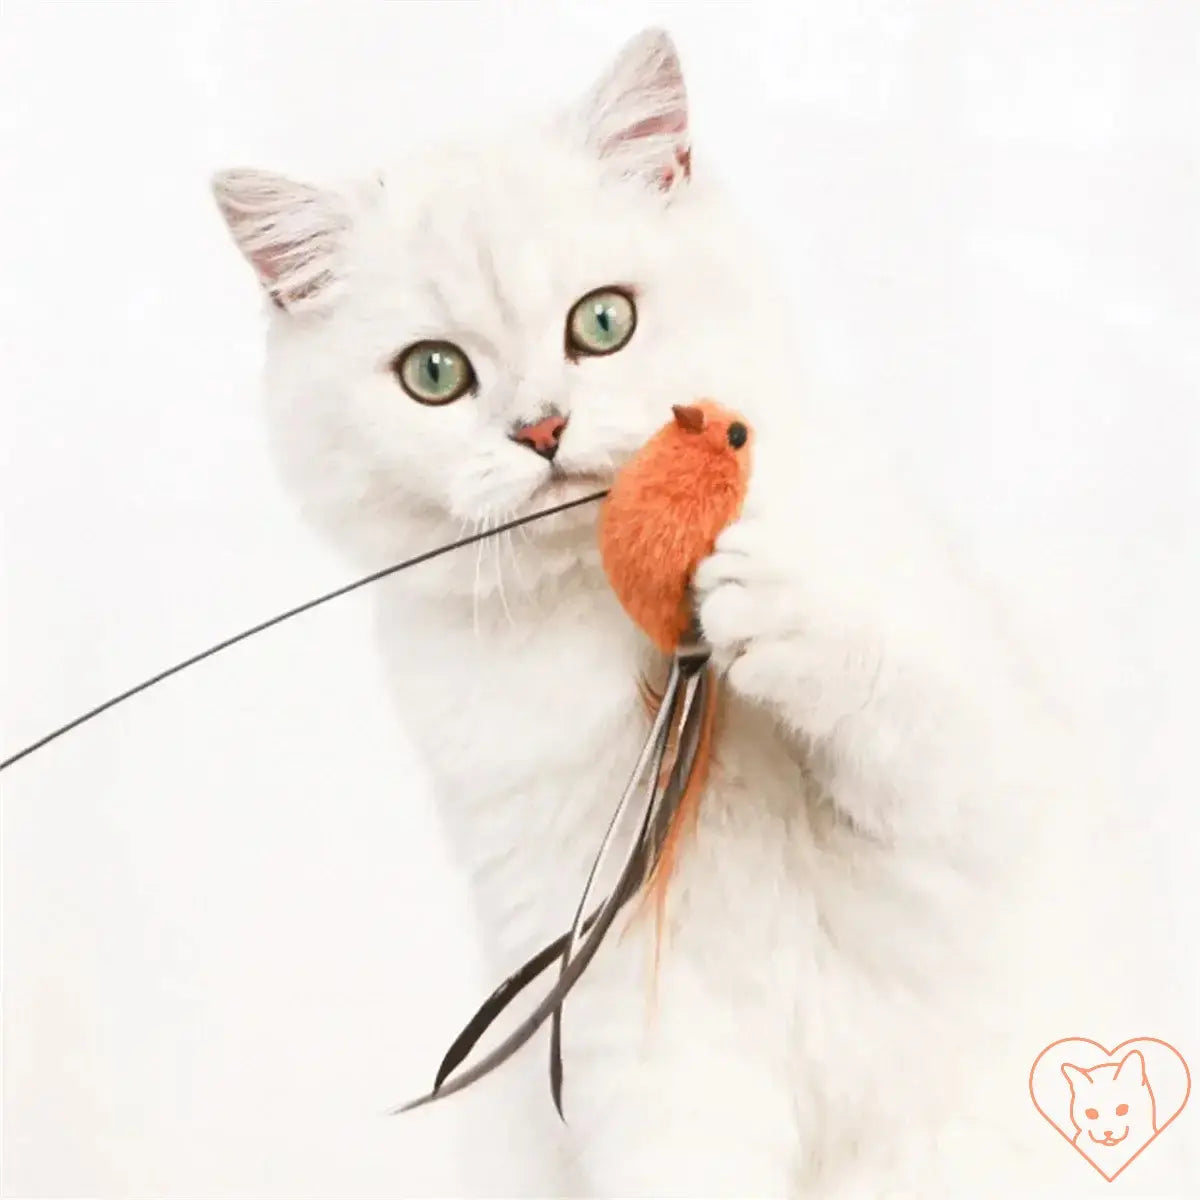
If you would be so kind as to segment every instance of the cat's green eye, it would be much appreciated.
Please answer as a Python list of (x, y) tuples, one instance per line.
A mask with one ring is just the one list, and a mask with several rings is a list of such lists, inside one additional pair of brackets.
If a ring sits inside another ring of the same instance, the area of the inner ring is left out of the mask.
[(611, 354), (623, 348), (632, 336), (637, 324), (637, 313), (633, 298), (624, 290), (608, 287), (592, 291), (575, 303), (568, 316), (566, 330), (566, 348), (569, 356), (587, 355), (596, 356)]
[(474, 387), (476, 380), (470, 361), (458, 347), (448, 342), (427, 341), (414, 344), (401, 353), (393, 362), (393, 369), (403, 388), (414, 399), (426, 405), (443, 405), (456, 400)]

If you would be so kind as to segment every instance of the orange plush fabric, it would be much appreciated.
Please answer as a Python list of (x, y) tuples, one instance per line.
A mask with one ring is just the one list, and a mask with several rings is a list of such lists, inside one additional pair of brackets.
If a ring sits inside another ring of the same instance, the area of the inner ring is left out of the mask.
[(674, 652), (692, 617), (687, 597), (692, 575), (699, 563), (712, 552), (717, 535), (739, 515), (746, 494), (754, 439), (747, 423), (736, 413), (708, 401), (674, 409), (674, 419), (653, 436), (620, 472), (604, 504), (598, 527), (603, 566), (617, 597), (630, 616), (666, 654)]

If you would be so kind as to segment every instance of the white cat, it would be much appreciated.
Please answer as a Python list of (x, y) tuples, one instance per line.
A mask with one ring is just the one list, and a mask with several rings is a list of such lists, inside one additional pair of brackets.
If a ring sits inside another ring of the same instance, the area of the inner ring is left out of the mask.
[(1157, 1130), (1154, 1095), (1147, 1077), (1145, 1060), (1139, 1051), (1133, 1049), (1117, 1063), (1103, 1063), (1086, 1068), (1063, 1063), (1062, 1071), (1071, 1088), (1070, 1119), (1077, 1132), (1073, 1143), (1111, 1179), (1154, 1137)]
[[(1071, 887), (1073, 807), (1055, 719), (1011, 651), (986, 601), (888, 479), (866, 435), (837, 398), (808, 394), (797, 382), (802, 344), (749, 232), (735, 220), (691, 144), (683, 78), (669, 37), (650, 31), (631, 41), (593, 90), (554, 118), (435, 148), (352, 186), (319, 188), (253, 170), (221, 173), (214, 188), (226, 221), (272, 298), (266, 392), (283, 470), (312, 520), (365, 567), (378, 567), (476, 528), (594, 490), (682, 404), (707, 396), (741, 411), (756, 427), (758, 451), (746, 509), (697, 576), (702, 626), (727, 674), (714, 772), (672, 889), (656, 978), (653, 919), (633, 919), (611, 936), (566, 1007), (566, 1128), (550, 1106), (542, 1038), (479, 1087), (403, 1120), (478, 1119), (487, 1130), (468, 1141), (481, 1195), (962, 1197), (1094, 1194), (1094, 1185), (1034, 1112), (1024, 1082), (1037, 1050), (1059, 1035), (1111, 1030), (1097, 1009), (1079, 929), (1106, 925), (1105, 897)], [(499, 978), (566, 927), (606, 823), (648, 727), (638, 683), (662, 666), (612, 597), (599, 567), (591, 506), (378, 584), (378, 635), (398, 704), (435, 778), (449, 832), (473, 878), (484, 940)], [(501, 1140), (524, 1147), (510, 1178)]]

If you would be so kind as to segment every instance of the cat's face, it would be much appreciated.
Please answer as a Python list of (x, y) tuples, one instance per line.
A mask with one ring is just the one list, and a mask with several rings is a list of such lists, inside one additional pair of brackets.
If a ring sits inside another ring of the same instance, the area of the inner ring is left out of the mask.
[[(740, 240), (706, 192), (691, 181), (686, 99), (675, 51), (665, 35), (647, 34), (631, 43), (583, 104), (538, 128), (414, 156), (353, 189), (332, 193), (255, 172), (229, 172), (217, 181), (218, 200), (236, 238), (276, 302), (269, 343), (268, 392), (285, 469), (317, 523), (375, 565), (447, 539), (463, 529), (484, 526), (593, 491), (671, 415), (671, 406), (711, 395), (746, 410), (750, 392), (763, 385), (758, 359), (779, 353), (756, 305), (758, 292)], [(529, 544), (517, 541), (524, 573), (555, 574), (590, 553), (591, 512), (528, 527)], [(471, 554), (427, 574), (438, 588), (476, 590), (494, 581)]]
[(1080, 1143), (1085, 1149), (1094, 1146), (1114, 1147), (1132, 1140), (1131, 1144), (1144, 1142), (1155, 1130), (1154, 1100), (1145, 1072), (1145, 1065), (1141, 1054), (1135, 1049), (1118, 1063), (1103, 1064), (1086, 1069), (1065, 1063), (1062, 1070), (1071, 1087), (1071, 1118), (1079, 1134)]

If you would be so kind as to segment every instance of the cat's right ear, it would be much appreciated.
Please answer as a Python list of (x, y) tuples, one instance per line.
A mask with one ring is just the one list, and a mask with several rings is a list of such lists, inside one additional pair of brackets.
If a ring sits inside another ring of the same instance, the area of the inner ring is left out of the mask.
[(327, 306), (337, 289), (344, 238), (350, 225), (349, 208), (337, 194), (272, 173), (250, 169), (232, 169), (219, 172), (212, 177), (213, 195), (237, 246), (253, 268), (263, 288), (278, 307), (291, 312), (308, 311)]
[(638, 180), (667, 193), (690, 178), (691, 160), (687, 95), (679, 57), (674, 41), (663, 29), (647, 29), (627, 42), (587, 96), (579, 111), (584, 125), (584, 137), (591, 150), (617, 174)]

